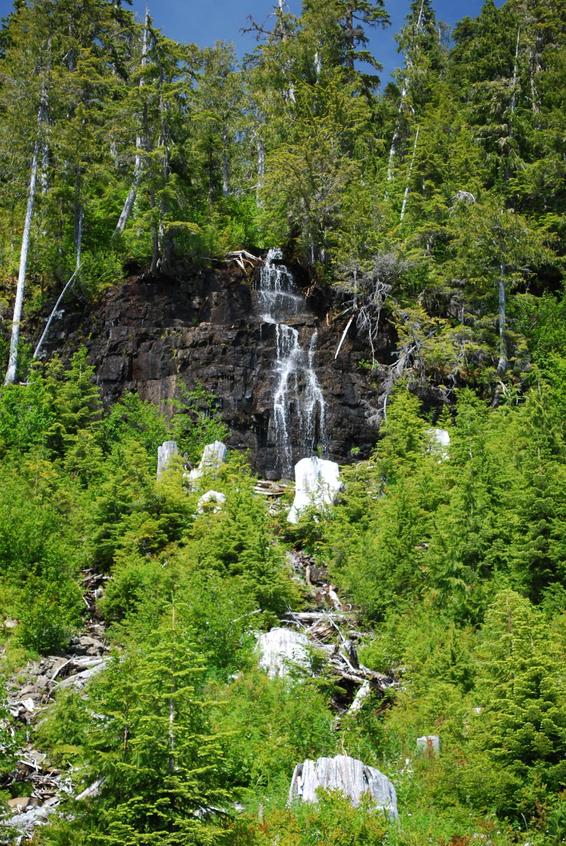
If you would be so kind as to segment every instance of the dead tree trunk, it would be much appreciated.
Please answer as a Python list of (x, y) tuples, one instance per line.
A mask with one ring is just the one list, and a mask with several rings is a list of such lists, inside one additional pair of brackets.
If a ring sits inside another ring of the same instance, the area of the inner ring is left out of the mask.
[(260, 195), (263, 188), (265, 175), (265, 148), (263, 140), (258, 133), (256, 142), (257, 146), (257, 180), (256, 191), (258, 200), (260, 199)]
[(21, 322), (22, 317), (28, 257), (38, 175), (39, 159), (43, 146), (43, 126), (47, 116), (48, 98), (44, 82), (41, 91), (37, 122), (37, 134), (32, 159), (29, 185), (28, 189), (26, 213), (22, 238), (18, 278), (12, 324), (8, 366), (4, 381), (5, 385), (14, 384), (17, 374)]
[(41, 336), (36, 346), (33, 356), (33, 360), (38, 359), (44, 344), (50, 328), (59, 311), (62, 301), (77, 279), (80, 269), (82, 257), (82, 246), (84, 215), (84, 210), (81, 200), (81, 186), (80, 171), (77, 171), (75, 191), (75, 211), (74, 232), (75, 254), (75, 268), (60, 294), (49, 316)]
[(504, 273), (505, 273), (503, 266), (498, 281), (498, 314), (499, 336), (499, 359), (497, 367), (497, 375), (504, 375), (508, 367), (508, 357), (506, 339), (505, 335), (506, 329), (506, 295)]
[(520, 41), (521, 29), (519, 25), (517, 32), (515, 53), (514, 60), (512, 84), (512, 95), (510, 107), (511, 116), (513, 116), (516, 108), (518, 75), (519, 67), (519, 61)]
[[(115, 237), (123, 234), (135, 202), (143, 170), (143, 154), (144, 141), (143, 137), (145, 120), (145, 116), (141, 120), (142, 125), (136, 137), (136, 152), (134, 166), (134, 172), (132, 182), (114, 232)], [(144, 70), (147, 65), (147, 57), (148, 49), (150, 20), (148, 11), (146, 11), (142, 45), (141, 66), (141, 74), (139, 84), (140, 92), (144, 84)]]
[(417, 126), (414, 143), (411, 161), (410, 164), (407, 179), (400, 216), (400, 222), (402, 222), (405, 214), (410, 190), (410, 184), (415, 163), (420, 129), (420, 126)]
[[(401, 131), (401, 120), (408, 92), (408, 87), (407, 76), (405, 75), (401, 92), (397, 121), (391, 143), (388, 160), (387, 177), (387, 183), (391, 182), (393, 178), (394, 162), (397, 154), (397, 150)], [(424, 0), (422, 0), (415, 31), (415, 35), (418, 35), (422, 27), (424, 8)], [(412, 63), (407, 57), (407, 70), (411, 69)]]

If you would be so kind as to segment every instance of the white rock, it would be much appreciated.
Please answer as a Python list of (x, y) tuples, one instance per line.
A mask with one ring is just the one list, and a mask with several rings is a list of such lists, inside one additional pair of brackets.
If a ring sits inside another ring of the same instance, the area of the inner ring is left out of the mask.
[[(206, 511), (212, 511), (212, 513), (218, 513), (221, 509), (226, 500), (226, 497), (223, 493), (212, 490), (210, 490), (199, 498), (197, 506), (197, 512), (202, 515)], [(206, 507), (208, 503), (216, 503), (211, 509)]]
[(174, 458), (179, 455), (179, 451), (177, 443), (174, 441), (165, 441), (158, 449), (157, 479), (159, 479), (170, 466)]
[(299, 799), (305, 802), (317, 803), (317, 789), (337, 790), (343, 793), (355, 807), (359, 805), (363, 796), (369, 795), (374, 806), (385, 811), (393, 818), (398, 818), (396, 791), (391, 781), (378, 770), (348, 756), (340, 755), (333, 758), (320, 758), (315, 761), (308, 759), (295, 767), (289, 793), (289, 802)]
[(195, 481), (199, 479), (205, 474), (219, 469), (225, 460), (227, 449), (226, 445), (218, 440), (205, 446), (201, 460), (198, 467), (189, 472), (188, 477), (190, 481)]
[(266, 671), (271, 678), (278, 677), (283, 677), (289, 674), (290, 666), (294, 664), (304, 668), (309, 666), (308, 640), (303, 633), (290, 628), (279, 627), (258, 635), (257, 644), (260, 657), (259, 664), (262, 669)]
[(304, 458), (295, 465), (295, 499), (287, 517), (289, 523), (297, 523), (304, 512), (309, 508), (313, 506), (319, 510), (323, 510), (334, 504), (338, 493), (342, 488), (340, 477), (339, 466), (334, 462), (313, 457)]
[(440, 738), (437, 736), (425, 736), (417, 738), (416, 742), (418, 751), (433, 755), (437, 755), (440, 751)]
[(430, 439), (430, 446), (429, 450), (443, 460), (447, 460), (449, 457), (449, 448), (451, 441), (450, 436), (447, 430), (438, 428), (431, 428), (426, 431)]

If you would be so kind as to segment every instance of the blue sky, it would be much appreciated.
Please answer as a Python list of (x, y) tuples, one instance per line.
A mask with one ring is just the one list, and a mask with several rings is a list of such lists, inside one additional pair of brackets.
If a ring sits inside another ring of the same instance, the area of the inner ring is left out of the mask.
[[(148, 0), (151, 13), (155, 23), (169, 36), (180, 41), (195, 42), (201, 46), (208, 46), (217, 40), (234, 41), (240, 53), (251, 50), (255, 43), (252, 36), (242, 34), (241, 30), (250, 14), (260, 21), (267, 20), (274, 5), (274, 0)], [(374, 53), (385, 67), (385, 78), (399, 63), (394, 36), (402, 24), (411, 0), (385, 0), (391, 19), (391, 26), (384, 30), (373, 30), (371, 46)], [(437, 16), (447, 24), (453, 24), (463, 17), (477, 15), (482, 5), (482, 0), (437, 0), (434, 4)], [(0, 16), (6, 15), (12, 7), (12, 0), (0, 0)], [(139, 16), (143, 16), (145, 0), (135, 0), (134, 7)], [(289, 0), (289, 6), (294, 13), (300, 10), (300, 0)]]

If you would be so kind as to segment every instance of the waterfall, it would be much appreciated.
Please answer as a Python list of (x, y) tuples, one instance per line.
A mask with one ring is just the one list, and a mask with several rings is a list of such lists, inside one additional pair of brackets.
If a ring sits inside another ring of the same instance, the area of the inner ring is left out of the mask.
[(292, 274), (281, 262), (282, 254), (280, 250), (271, 249), (268, 253), (260, 274), (258, 297), (262, 323), (275, 324), (275, 351), (272, 429), (275, 446), (277, 467), (282, 477), (291, 478), (295, 459), (312, 455), (320, 444), (324, 450), (326, 442), (325, 422), (326, 412), (324, 396), (315, 370), (317, 331), (313, 330), (307, 346), (302, 344), (300, 330), (290, 323), (300, 325), (308, 313), (304, 301), (295, 284)]

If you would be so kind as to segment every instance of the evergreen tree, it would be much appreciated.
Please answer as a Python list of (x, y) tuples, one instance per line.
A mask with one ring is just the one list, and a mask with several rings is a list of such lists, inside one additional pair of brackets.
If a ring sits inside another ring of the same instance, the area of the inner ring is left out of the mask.
[(564, 777), (564, 748), (566, 741), (563, 682), (557, 669), (564, 658), (560, 644), (547, 628), (539, 613), (534, 610), (527, 600), (509, 590), (496, 596), (488, 612), (477, 657), (479, 662), (475, 696), (481, 711), (470, 723), (469, 734), (470, 751), (483, 757), (486, 766), (474, 786), (470, 787), (470, 777), (477, 778), (478, 773), (471, 768), (466, 775), (463, 787), (474, 791), (476, 800), (483, 803), (494, 801), (502, 814), (518, 818), (521, 813), (532, 815), (547, 786), (557, 788)]
[(89, 778), (101, 780), (100, 795), (93, 801), (74, 806), (74, 823), (62, 826), (71, 842), (98, 844), (102, 842), (119, 846), (156, 843), (184, 846), (187, 842), (209, 846), (223, 839), (221, 820), (230, 799), (227, 790), (220, 786), (222, 763), (220, 738), (212, 734), (207, 717), (208, 706), (203, 700), (203, 664), (171, 608), (168, 619), (144, 646), (117, 660), (90, 696), (90, 704), (100, 717), (89, 729), (87, 744)]

